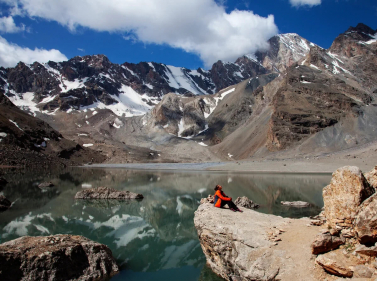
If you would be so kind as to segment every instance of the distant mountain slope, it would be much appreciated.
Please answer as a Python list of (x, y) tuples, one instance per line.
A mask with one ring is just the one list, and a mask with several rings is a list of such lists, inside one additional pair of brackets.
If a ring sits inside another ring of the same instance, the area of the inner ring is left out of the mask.
[(58, 110), (65, 111), (69, 113), (75, 110), (82, 110), (92, 108), (112, 110), (118, 116), (124, 115), (128, 117), (142, 115), (149, 111), (152, 107), (160, 101), (165, 94), (174, 93), (186, 96), (206, 95), (215, 93), (225, 88), (238, 83), (246, 79), (267, 73), (284, 71), (287, 67), (307, 54), (312, 44), (296, 34), (283, 34), (270, 39), (271, 49), (254, 55), (246, 55), (239, 58), (233, 63), (217, 61), (208, 72), (202, 69), (192, 70), (153, 62), (133, 64), (127, 62), (120, 65), (112, 63), (103, 55), (76, 57), (64, 62), (35, 63), (28, 65), (21, 62), (14, 68), (0, 68), (0, 86), (13, 103), (35, 115), (40, 114), (53, 114)]
[(105, 157), (97, 152), (84, 148), (77, 144), (65, 138), (45, 122), (28, 114), (17, 107), (0, 91), (0, 165), (19, 166), (38, 166), (42, 167), (48, 165), (58, 167), (62, 165), (78, 165), (90, 162), (101, 162), (105, 160)]

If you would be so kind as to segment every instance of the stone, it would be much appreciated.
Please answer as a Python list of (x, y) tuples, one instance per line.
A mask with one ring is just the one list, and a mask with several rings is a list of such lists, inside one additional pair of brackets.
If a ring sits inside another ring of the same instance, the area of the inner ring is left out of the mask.
[(250, 209), (255, 209), (259, 208), (259, 205), (254, 203), (254, 202), (245, 196), (241, 197), (239, 197), (233, 202), (238, 206), (244, 207)]
[(353, 276), (353, 272), (349, 265), (349, 261), (347, 257), (342, 253), (340, 249), (338, 249), (338, 250), (326, 253), (327, 254), (319, 255), (316, 259), (316, 263), (323, 267), (325, 271), (326, 271), (337, 276), (344, 277), (351, 277)]
[(375, 166), (374, 169), (373, 169), (369, 172), (364, 174), (364, 175), (368, 182), (373, 188), (377, 190), (377, 166)]
[(281, 201), (281, 204), (285, 206), (295, 207), (300, 208), (309, 207), (310, 205), (310, 203), (301, 201), (295, 201), (291, 202), (287, 201)]
[(214, 202), (214, 196), (212, 195), (208, 195), (208, 197), (206, 198), (202, 198), (200, 202), (200, 204), (209, 203), (213, 204)]
[[(342, 228), (347, 227), (352, 224), (355, 218), (358, 211), (358, 208), (364, 200), (371, 196), (376, 191), (368, 184), (361, 171), (358, 167), (350, 166), (345, 166), (347, 167), (340, 168), (333, 173), (330, 184), (323, 189), (324, 211), (327, 222), (332, 228)], [(347, 219), (351, 224), (344, 223)]]
[(106, 187), (99, 187), (97, 188), (92, 188), (83, 190), (76, 193), (75, 198), (76, 199), (116, 199), (120, 200), (131, 199), (142, 199), (144, 198), (142, 194), (139, 194), (128, 191), (119, 191), (115, 189)]
[(37, 186), (42, 189), (45, 188), (52, 187), (55, 185), (51, 182), (44, 182), (42, 183), (41, 183)]
[(328, 252), (338, 248), (341, 245), (345, 243), (345, 239), (340, 238), (342, 237), (333, 236), (329, 233), (324, 233), (317, 235), (315, 241), (311, 244), (312, 252), (315, 256), (316, 255)]
[(371, 246), (373, 247), (368, 247), (364, 245), (360, 245), (360, 244), (356, 246), (355, 251), (356, 253), (364, 255), (377, 257), (377, 245)]
[(11, 206), (12, 203), (4, 196), (2, 195), (0, 195), (0, 212), (8, 210)]
[(345, 238), (351, 238), (355, 237), (355, 233), (353, 229), (343, 229), (341, 232), (341, 236)]
[(377, 194), (375, 194), (363, 202), (359, 209), (359, 212), (356, 218), (355, 223), (355, 230), (358, 236), (359, 242), (363, 244), (368, 243), (373, 243), (377, 242)]
[(110, 277), (119, 272), (119, 270), (111, 251), (107, 246), (90, 240), (82, 236), (57, 234), (59, 235), (48, 236), (32, 237), (26, 236), (4, 243), (0, 245), (0, 280), (21, 280), (26, 281), (39, 280), (43, 281), (52, 280), (78, 280), (83, 281), (88, 280), (108, 280)]
[[(239, 280), (274, 280), (286, 261), (285, 257), (287, 254), (276, 249), (275, 245), (276, 241), (270, 241), (267, 234), (267, 230), (272, 226), (276, 226), (278, 231), (289, 219), (261, 213), (248, 209), (244, 209), (244, 213), (232, 212), (224, 212), (224, 210), (219, 208), (214, 208), (212, 204), (206, 203), (200, 205), (195, 213), (194, 222), (202, 249), (206, 257), (207, 265), (218, 275), (227, 280), (233, 280), (233, 276), (239, 276)], [(274, 235), (273, 230), (270, 235)]]
[(5, 185), (9, 182), (7, 180), (2, 177), (0, 177), (0, 187), (6, 186)]
[(374, 270), (373, 270), (367, 266), (363, 265), (356, 265), (354, 268), (354, 272), (353, 277), (356, 278), (371, 278), (374, 272)]

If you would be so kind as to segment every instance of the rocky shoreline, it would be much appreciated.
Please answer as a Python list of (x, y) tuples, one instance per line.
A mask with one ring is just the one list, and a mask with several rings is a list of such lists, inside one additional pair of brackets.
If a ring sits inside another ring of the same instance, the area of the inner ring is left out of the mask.
[(195, 214), (194, 222), (203, 251), (206, 257), (208, 266), (218, 275), (227, 280), (336, 280), (336, 276), (347, 277), (368, 278), (377, 277), (376, 263), (377, 247), (373, 246), (377, 241), (376, 212), (377, 196), (373, 185), (376, 181), (377, 167), (365, 175), (356, 167), (347, 166), (339, 169), (333, 173), (333, 177), (330, 184), (323, 190), (324, 202), (324, 210), (314, 221), (307, 218), (299, 219), (291, 219), (258, 213), (252, 210), (245, 209), (243, 214), (231, 212), (225, 209), (214, 208), (207, 200), (202, 200), (201, 204)]

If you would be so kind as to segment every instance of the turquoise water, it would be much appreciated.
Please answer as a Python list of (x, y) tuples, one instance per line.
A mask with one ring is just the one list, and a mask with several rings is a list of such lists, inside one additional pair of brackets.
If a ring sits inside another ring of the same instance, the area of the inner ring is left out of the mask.
[[(39, 172), (19, 173), (9, 172), (3, 176), (10, 182), (1, 192), (15, 204), (11, 209), (0, 214), (0, 243), (26, 235), (33, 236), (50, 235), (59, 233), (81, 235), (109, 246), (121, 269), (121, 273), (111, 279), (116, 280), (221, 280), (205, 266), (205, 259), (199, 243), (193, 221), (194, 213), (198, 206), (200, 199), (214, 193), (213, 189), (216, 184), (223, 185), (225, 193), (230, 197), (246, 196), (262, 206), (258, 211), (289, 217), (300, 217), (318, 214), (323, 205), (321, 189), (329, 183), (331, 175), (246, 174), (190, 171), (139, 171), (122, 169), (72, 168), (56, 174), (44, 174)], [(142, 193), (145, 198), (139, 201), (83, 201), (73, 199), (76, 192), (90, 186), (94, 187), (105, 186)], [(303, 209), (296, 209), (281, 206), (280, 201), (298, 201), (306, 201), (312, 203), (314, 207)], [(43, 191), (36, 186), (44, 181), (52, 181), (56, 186)]]

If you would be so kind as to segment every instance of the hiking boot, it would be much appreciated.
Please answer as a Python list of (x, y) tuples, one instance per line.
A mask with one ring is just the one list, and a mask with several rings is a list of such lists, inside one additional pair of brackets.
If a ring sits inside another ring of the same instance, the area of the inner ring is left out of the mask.
[(237, 209), (238, 212), (244, 212), (240, 209)]
[(230, 208), (230, 211), (231, 209), (234, 213), (235, 212), (237, 211), (233, 208)]

